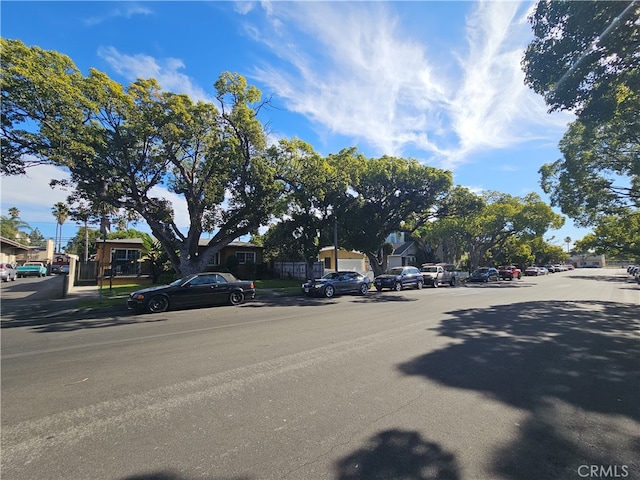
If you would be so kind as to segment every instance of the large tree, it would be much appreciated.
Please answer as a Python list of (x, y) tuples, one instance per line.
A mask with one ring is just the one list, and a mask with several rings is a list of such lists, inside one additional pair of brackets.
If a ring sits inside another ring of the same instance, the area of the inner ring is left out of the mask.
[(276, 251), (286, 252), (306, 262), (306, 278), (312, 278), (313, 264), (317, 259), (321, 248), (326, 245), (326, 232), (333, 229), (336, 207), (343, 202), (349, 185), (349, 169), (345, 163), (349, 160), (341, 155), (331, 155), (324, 157), (315, 152), (310, 145), (298, 139), (280, 141), (278, 145), (269, 149), (270, 154), (280, 167), (279, 179), (285, 184), (286, 200), (282, 206), (282, 221), (272, 227), (266, 243), (266, 247), (275, 247)]
[[(2, 41), (2, 124), (3, 132), (2, 155), (15, 161), (11, 171), (20, 171), (20, 160), (32, 158), (66, 167), (78, 192), (87, 199), (136, 212), (144, 219), (169, 256), (174, 267), (180, 275), (203, 270), (212, 256), (236, 238), (253, 232), (269, 218), (274, 204), (281, 196), (282, 186), (275, 178), (275, 164), (264, 154), (266, 135), (257, 113), (265, 104), (258, 89), (248, 85), (243, 76), (224, 72), (215, 83), (216, 102), (195, 102), (183, 95), (162, 91), (155, 80), (138, 80), (125, 88), (93, 68), (85, 78), (68, 58), (55, 52), (25, 47), (20, 41)], [(171, 192), (184, 200), (190, 223), (184, 230), (176, 223), (174, 207), (162, 190)], [(200, 252), (198, 243), (203, 232), (214, 232), (204, 251)]]
[(563, 158), (541, 168), (543, 190), (551, 194), (552, 204), (558, 206), (581, 225), (596, 225), (600, 217), (618, 213), (629, 207), (638, 208), (640, 204), (640, 57), (640, 1), (613, 2), (559, 1), (540, 1), (530, 19), (535, 37), (528, 47), (523, 60), (526, 83), (543, 96), (551, 111), (566, 110), (575, 113), (577, 117), (560, 143)]
[(593, 233), (587, 235), (582, 239), (576, 243), (576, 249), (580, 251), (594, 251), (599, 254), (605, 254), (610, 256), (634, 259), (636, 261), (640, 261), (640, 211), (630, 212), (626, 215), (608, 217), (603, 219), (595, 229)]
[(451, 224), (451, 235), (460, 239), (465, 244), (469, 257), (470, 268), (475, 269), (484, 262), (496, 259), (504, 259), (510, 256), (514, 258), (524, 258), (530, 254), (514, 249), (514, 239), (533, 241), (541, 236), (550, 229), (560, 228), (564, 223), (564, 218), (553, 211), (550, 206), (543, 202), (537, 194), (531, 193), (523, 197), (518, 197), (498, 192), (486, 192), (478, 196), (482, 199), (483, 206), (474, 212), (468, 214)]
[(52, 214), (56, 220), (56, 234), (54, 244), (54, 248), (56, 252), (62, 252), (62, 227), (70, 215), (70, 211), (69, 207), (66, 203), (62, 202), (57, 202), (52, 208)]
[(344, 167), (350, 171), (351, 179), (349, 193), (337, 210), (341, 246), (361, 251), (366, 254), (375, 275), (382, 273), (387, 268), (388, 250), (383, 247), (389, 234), (398, 231), (412, 232), (434, 217), (433, 206), (450, 190), (452, 183), (451, 172), (424, 165), (415, 160), (386, 156), (379, 158), (367, 158), (351, 149), (340, 152)]
[(619, 93), (628, 90), (638, 91), (640, 38), (640, 1), (606, 1), (596, 2), (588, 1), (544, 0), (538, 2), (530, 20), (535, 38), (527, 48), (522, 62), (525, 75), (525, 82), (544, 97), (551, 110), (566, 110), (574, 112), (583, 119), (608, 120), (616, 109)]

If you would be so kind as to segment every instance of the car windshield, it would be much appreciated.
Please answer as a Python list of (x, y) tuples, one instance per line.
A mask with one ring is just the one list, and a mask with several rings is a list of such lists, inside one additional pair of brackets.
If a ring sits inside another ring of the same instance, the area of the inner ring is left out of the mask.
[(396, 275), (401, 275), (403, 272), (403, 268), (401, 267), (395, 267), (388, 270), (387, 269), (387, 274)]
[(327, 280), (337, 279), (339, 276), (340, 275), (336, 272), (331, 272), (326, 274), (321, 278)]
[(479, 268), (473, 273), (479, 274), (483, 274), (488, 273), (489, 269), (487, 268)]
[(437, 267), (429, 266), (427, 267), (422, 267), (421, 270), (423, 272), (437, 272)]

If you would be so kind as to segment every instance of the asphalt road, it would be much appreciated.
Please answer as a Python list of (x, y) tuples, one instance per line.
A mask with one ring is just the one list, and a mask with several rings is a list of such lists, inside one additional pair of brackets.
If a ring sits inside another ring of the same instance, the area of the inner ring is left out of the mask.
[(287, 296), (243, 305), (142, 315), (100, 313), (2, 324), (2, 480), (70, 479), (149, 480), (235, 479), (443, 479), (450, 480), (623, 478), (640, 480), (640, 288), (621, 270), (593, 269), (487, 284), (339, 297), (329, 300)]

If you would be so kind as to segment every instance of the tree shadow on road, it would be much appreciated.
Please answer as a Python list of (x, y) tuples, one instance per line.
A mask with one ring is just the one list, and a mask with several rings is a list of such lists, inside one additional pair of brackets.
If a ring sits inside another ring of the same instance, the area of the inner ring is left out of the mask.
[[(119, 480), (193, 480), (197, 477), (186, 477), (171, 471), (165, 471), (159, 471), (140, 474), (125, 477)], [(201, 480), (251, 480), (251, 477), (244, 476), (238, 477), (204, 477), (198, 476), (197, 478)]]
[(35, 311), (30, 315), (3, 315), (2, 321), (0, 325), (2, 329), (8, 328), (31, 327), (33, 331), (42, 333), (74, 331), (84, 329), (104, 328), (135, 324), (167, 321), (167, 317), (135, 315), (122, 308), (101, 308), (87, 311), (78, 310), (64, 311)]
[[(519, 438), (496, 453), (495, 475), (509, 478), (534, 479), (574, 478), (579, 465), (591, 462), (602, 464), (627, 463), (636, 458), (639, 438), (636, 425), (640, 420), (640, 340), (637, 332), (640, 326), (636, 305), (597, 301), (589, 302), (548, 301), (522, 303), (448, 312), (453, 318), (443, 321), (435, 330), (441, 335), (459, 341), (446, 348), (420, 356), (397, 367), (405, 374), (421, 376), (448, 386), (477, 391), (506, 404), (529, 412), (529, 420), (519, 428)], [(581, 431), (588, 423), (589, 431)]]
[(425, 480), (429, 479), (446, 480), (456, 480), (460, 478), (459, 471), (454, 455), (444, 450), (437, 444), (426, 440), (416, 431), (394, 429), (380, 432), (371, 438), (369, 443), (336, 463), (337, 474), (336, 480)]

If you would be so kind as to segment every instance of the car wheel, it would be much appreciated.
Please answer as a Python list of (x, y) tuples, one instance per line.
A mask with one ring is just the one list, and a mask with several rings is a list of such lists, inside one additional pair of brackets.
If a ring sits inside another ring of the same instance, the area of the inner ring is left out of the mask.
[(168, 310), (169, 304), (168, 298), (162, 295), (155, 295), (148, 300), (146, 304), (146, 310), (150, 313), (159, 313), (164, 312)]
[(403, 287), (401, 282), (396, 282), (394, 286), (394, 290), (397, 291), (401, 291)]
[(380, 292), (382, 291), (382, 287), (376, 287), (376, 289), (379, 293)]
[(364, 283), (360, 285), (359, 291), (361, 295), (365, 295), (368, 293), (369, 289), (369, 288), (368, 284)]
[(456, 277), (452, 277), (450, 281), (450, 285), (451, 287), (455, 287), (456, 285)]
[(230, 294), (229, 299), (229, 303), (232, 305), (238, 305), (244, 302), (245, 297), (244, 293), (239, 291), (235, 291)]
[(520, 280), (522, 276), (521, 274), (518, 274), (518, 280)]
[(438, 288), (439, 284), (438, 280), (436, 279), (434, 279), (431, 284), (432, 287), (434, 288)]
[(333, 286), (329, 285), (325, 286), (324, 295), (327, 298), (331, 298), (334, 296), (335, 292), (335, 290)]

